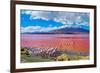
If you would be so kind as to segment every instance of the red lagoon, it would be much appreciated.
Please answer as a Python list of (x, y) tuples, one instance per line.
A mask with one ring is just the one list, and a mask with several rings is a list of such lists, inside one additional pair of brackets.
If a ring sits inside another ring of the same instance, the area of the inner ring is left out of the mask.
[(44, 48), (57, 48), (62, 50), (66, 50), (74, 52), (80, 52), (89, 53), (89, 34), (21, 34), (21, 47), (29, 47)]

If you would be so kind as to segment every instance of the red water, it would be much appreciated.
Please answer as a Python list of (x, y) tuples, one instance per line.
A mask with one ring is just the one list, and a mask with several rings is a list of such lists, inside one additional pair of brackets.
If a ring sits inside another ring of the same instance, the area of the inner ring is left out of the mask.
[(74, 35), (70, 34), (42, 34), (44, 35), (40, 34), (35, 35), (37, 34), (21, 34), (21, 46), (24, 47), (31, 47), (46, 48), (58, 48), (63, 50), (67, 49), (66, 50), (77, 52), (87, 52), (85, 53), (89, 52), (89, 35), (87, 34), (72, 34)]

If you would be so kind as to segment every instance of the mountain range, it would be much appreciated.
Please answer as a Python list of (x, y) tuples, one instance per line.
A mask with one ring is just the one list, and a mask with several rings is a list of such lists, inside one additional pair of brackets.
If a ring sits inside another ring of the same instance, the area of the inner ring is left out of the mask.
[(64, 27), (66, 28), (55, 29), (57, 30), (52, 30), (48, 32), (47, 31), (43, 32), (26, 32), (23, 34), (76, 34), (85, 33), (89, 33), (89, 31), (90, 30), (79, 27)]

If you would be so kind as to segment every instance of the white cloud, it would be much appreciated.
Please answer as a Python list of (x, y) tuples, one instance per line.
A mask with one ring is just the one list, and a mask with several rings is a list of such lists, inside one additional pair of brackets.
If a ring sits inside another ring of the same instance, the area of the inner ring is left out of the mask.
[[(28, 11), (25, 10), (21, 12), (23, 13), (21, 14), (25, 14), (30, 15), (30, 19), (32, 20), (33, 19), (39, 19), (48, 20), (51, 19), (47, 16), (51, 13), (50, 12), (40, 11)], [(48, 19), (48, 18), (49, 18), (50, 19)]]
[[(34, 11), (30, 10), (23, 10), (22, 13), (23, 14), (31, 15), (30, 16), (31, 21), (33, 19), (40, 19), (48, 21), (49, 20), (54, 20), (55, 22), (59, 22), (65, 25), (70, 26), (75, 23), (78, 25), (79, 25), (85, 22), (89, 23), (90, 22), (85, 20), (85, 19), (86, 18), (87, 19), (89, 19), (89, 13), (84, 13), (80, 12), (82, 13), (74, 12), (67, 12), (61, 11), (63, 12), (59, 11), (60, 12), (56, 11), (36, 11), (32, 10)], [(85, 17), (85, 18), (82, 18), (84, 17)]]
[(25, 11), (24, 10), (20, 13), (25, 14), (31, 14), (33, 12), (29, 10)]
[(89, 22), (84, 22), (77, 25), (82, 25), (89, 26)]
[(21, 27), (21, 33), (28, 32), (36, 32), (40, 29), (42, 28), (39, 26), (29, 26), (27, 27)]
[(30, 16), (31, 21), (33, 19), (40, 19), (48, 21), (50, 19), (44, 18), (46, 17), (34, 16)]
[(57, 27), (52, 27), (50, 24), (49, 27), (45, 27), (37, 26), (31, 26), (25, 27), (21, 27), (21, 33), (25, 33), (25, 32), (29, 33), (34, 32), (49, 32), (50, 31), (59, 29), (67, 27), (73, 27), (71, 26), (76, 27), (83, 27), (84, 25), (85, 24), (85, 25), (87, 28), (88, 30), (89, 26), (89, 23), (88, 22), (84, 22), (84, 23), (79, 23), (81, 24), (75, 25), (71, 24), (73, 25), (64, 25)]
[(33, 32), (48, 32), (54, 30), (64, 28), (69, 26), (65, 25), (62, 25), (64, 26), (54, 27), (49, 26), (51, 27), (47, 27), (35, 26), (31, 26), (25, 27), (21, 27), (21, 33), (30, 32), (30, 33)]
[(84, 21), (81, 16), (77, 16), (75, 23), (77, 24), (81, 23), (85, 22)]
[(46, 32), (57, 29), (57, 27), (46, 27), (48, 28), (37, 26), (30, 26), (26, 27), (21, 27), (21, 33), (30, 32)]

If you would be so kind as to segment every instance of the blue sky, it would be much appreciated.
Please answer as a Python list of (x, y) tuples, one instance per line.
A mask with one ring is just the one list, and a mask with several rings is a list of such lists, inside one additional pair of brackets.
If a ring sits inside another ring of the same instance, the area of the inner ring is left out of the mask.
[(89, 29), (89, 19), (90, 21), (89, 16), (90, 18), (89, 13), (77, 12), (73, 12), (57, 11), (44, 11), (28, 10), (21, 10), (20, 13), (21, 26), (21, 30), (22, 34), (24, 32), (42, 32), (54, 30), (67, 27), (80, 27), (85, 29)]

